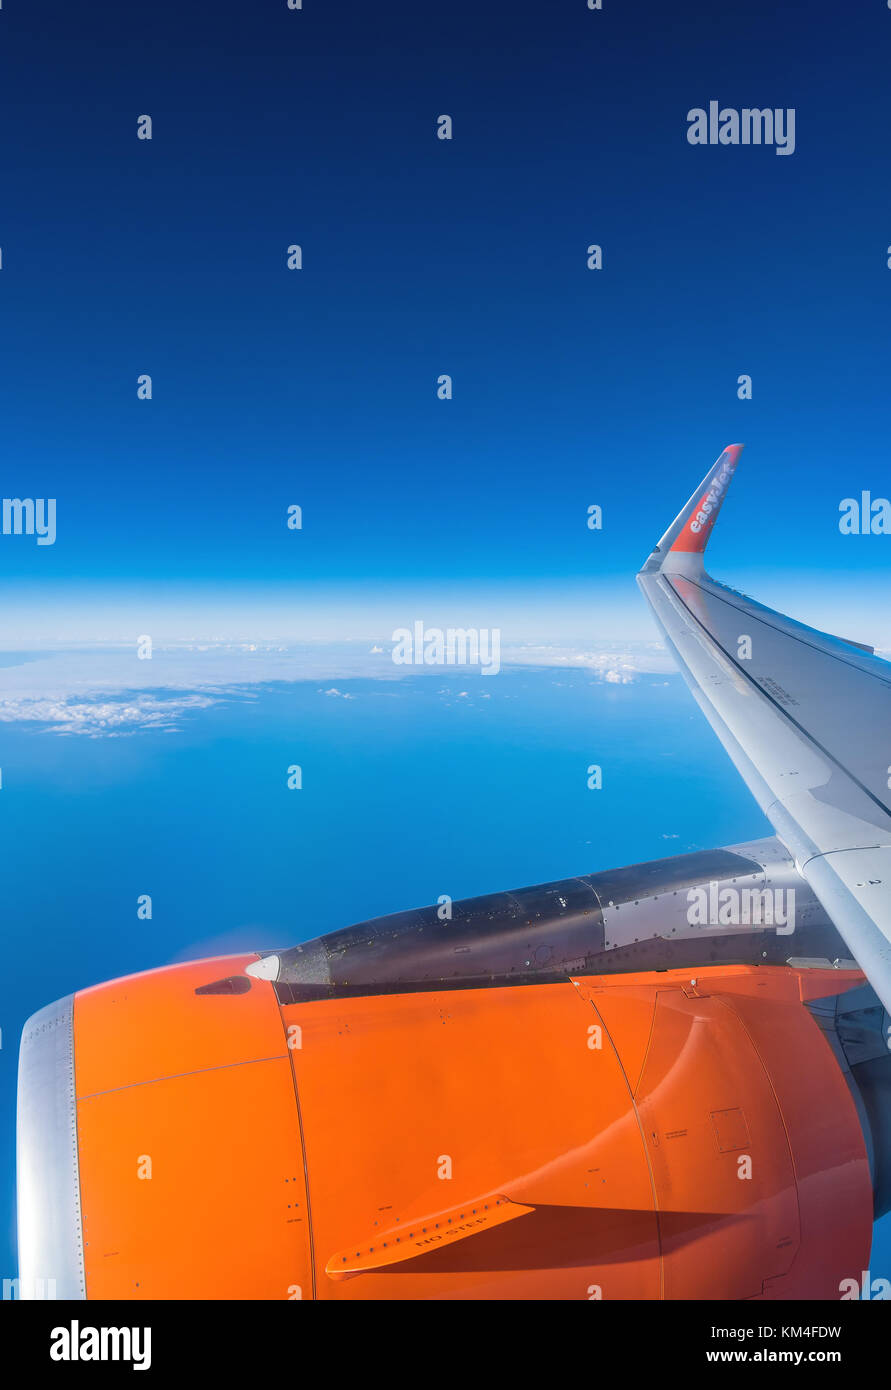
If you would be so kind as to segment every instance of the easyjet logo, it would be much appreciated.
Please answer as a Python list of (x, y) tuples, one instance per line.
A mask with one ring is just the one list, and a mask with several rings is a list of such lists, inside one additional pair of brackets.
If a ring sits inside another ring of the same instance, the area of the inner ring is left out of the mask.
[(718, 506), (721, 500), (732, 475), (732, 468), (727, 462), (713, 482), (690, 523), (690, 530), (694, 533), (698, 533), (706, 523)]

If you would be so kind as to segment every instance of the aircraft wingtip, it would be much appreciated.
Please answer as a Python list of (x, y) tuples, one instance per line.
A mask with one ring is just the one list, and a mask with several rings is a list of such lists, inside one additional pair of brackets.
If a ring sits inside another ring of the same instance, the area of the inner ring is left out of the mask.
[(725, 448), (698, 488), (650, 556), (641, 573), (662, 569), (671, 561), (671, 567), (694, 565), (701, 570), (703, 555), (716, 519), (744, 446), (740, 444), (731, 444)]

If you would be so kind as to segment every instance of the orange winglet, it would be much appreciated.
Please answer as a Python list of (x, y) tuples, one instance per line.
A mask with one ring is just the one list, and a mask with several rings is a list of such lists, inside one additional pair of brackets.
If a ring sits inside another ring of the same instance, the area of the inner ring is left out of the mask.
[(682, 528), (671, 546), (671, 551), (700, 554), (704, 551), (728, 487), (736, 468), (743, 445), (730, 445), (725, 449), (709, 474), (702, 494), (697, 503), (692, 507)]
[(463, 1240), (532, 1212), (534, 1207), (514, 1202), (503, 1196), (492, 1196), (407, 1223), (408, 1228), (397, 1226), (389, 1229), (375, 1238), (375, 1243), (339, 1252), (329, 1258), (325, 1268), (327, 1275), (336, 1280), (371, 1271), (408, 1260), (437, 1248)]

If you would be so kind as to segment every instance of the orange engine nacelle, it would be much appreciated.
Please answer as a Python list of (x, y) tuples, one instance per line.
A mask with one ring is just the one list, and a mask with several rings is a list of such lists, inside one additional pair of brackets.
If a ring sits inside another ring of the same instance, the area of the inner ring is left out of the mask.
[(745, 966), (600, 977), (515, 987), (421, 990), (280, 1004), (272, 983), (243, 974), (249, 955), (171, 967), (88, 990), (34, 1017), (22, 1043), (19, 1127), (19, 1206), (22, 1283), (56, 1277), (59, 1296), (99, 1298), (463, 1298), (640, 1299), (837, 1298), (840, 1281), (867, 1268), (873, 1219), (872, 1180), (857, 1108), (833, 1049), (803, 1001), (861, 983), (860, 973)]

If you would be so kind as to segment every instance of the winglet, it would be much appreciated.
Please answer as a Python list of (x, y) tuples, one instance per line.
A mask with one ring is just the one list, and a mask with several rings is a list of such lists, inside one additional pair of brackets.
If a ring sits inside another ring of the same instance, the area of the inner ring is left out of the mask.
[(728, 487), (737, 465), (743, 446), (736, 443), (726, 448), (672, 524), (666, 531), (642, 568), (641, 574), (659, 570), (701, 573), (703, 569), (702, 557)]

